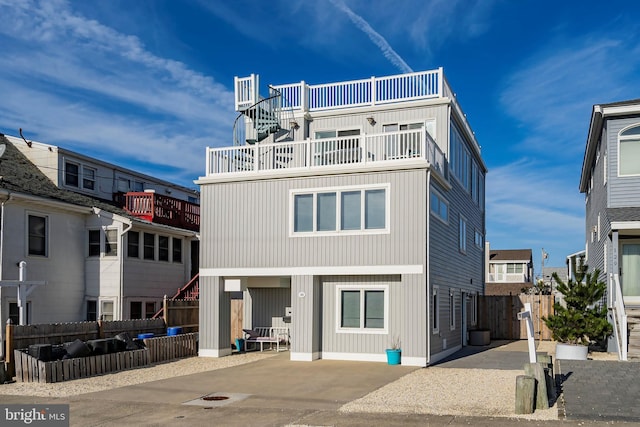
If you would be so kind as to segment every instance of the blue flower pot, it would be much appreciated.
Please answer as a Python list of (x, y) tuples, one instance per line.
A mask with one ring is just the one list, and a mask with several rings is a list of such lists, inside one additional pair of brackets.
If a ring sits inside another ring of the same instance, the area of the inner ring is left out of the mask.
[(401, 361), (401, 349), (386, 349), (387, 359), (389, 365), (399, 365)]
[(243, 352), (244, 350), (244, 342), (245, 340), (240, 338), (236, 338), (238, 339), (235, 339), (235, 344), (238, 352)]

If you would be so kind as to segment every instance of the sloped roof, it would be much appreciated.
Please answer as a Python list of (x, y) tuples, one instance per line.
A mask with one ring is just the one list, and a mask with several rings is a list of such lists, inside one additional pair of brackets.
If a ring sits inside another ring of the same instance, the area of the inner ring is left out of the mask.
[(490, 261), (530, 261), (532, 258), (532, 249), (508, 249), (504, 250), (490, 250)]
[(5, 152), (0, 159), (0, 188), (12, 192), (21, 193), (90, 208), (94, 207), (133, 219), (135, 218), (122, 209), (106, 201), (94, 198), (59, 188), (30, 161), (2, 134), (0, 134), (0, 143), (6, 146)]
[(640, 208), (636, 207), (626, 207), (622, 208), (608, 208), (606, 211), (610, 222), (636, 221), (640, 221)]

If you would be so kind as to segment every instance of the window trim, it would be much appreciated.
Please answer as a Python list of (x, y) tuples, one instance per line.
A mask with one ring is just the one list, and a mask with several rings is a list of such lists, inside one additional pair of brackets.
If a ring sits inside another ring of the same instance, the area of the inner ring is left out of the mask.
[[(141, 257), (140, 246), (141, 232), (139, 231), (132, 231), (134, 230), (127, 232), (127, 258), (138, 259), (142, 258)], [(137, 251), (137, 255), (133, 257), (130, 253), (130, 247), (135, 246)], [(137, 233), (137, 241), (136, 243), (132, 245), (133, 241), (131, 239), (132, 233)]]
[(617, 144), (618, 154), (618, 158), (617, 169), (618, 177), (635, 177), (640, 176), (640, 170), (636, 173), (628, 174), (621, 174), (621, 141), (630, 141), (635, 142), (640, 146), (640, 134), (636, 135), (628, 135), (626, 136), (622, 134), (634, 128), (640, 128), (640, 123), (634, 123), (622, 129), (618, 132)]
[[(87, 165), (75, 159), (69, 158), (63, 158), (63, 178), (62, 182), (65, 187), (92, 192), (96, 192), (96, 186), (98, 174), (98, 169), (95, 167)], [(73, 165), (77, 167), (77, 185), (69, 184), (67, 177), (67, 165)], [(93, 171), (93, 179), (88, 179), (85, 175), (85, 171)], [(91, 186), (85, 186), (85, 180), (94, 184)]]
[(463, 254), (467, 254), (467, 220), (461, 213), (459, 216), (459, 230), (458, 228), (459, 236), (459, 242), (458, 250)]
[[(289, 237), (345, 236), (350, 235), (389, 234), (391, 225), (391, 200), (391, 183), (383, 183), (381, 184), (369, 184), (349, 186), (322, 187), (298, 189), (293, 189), (289, 191)], [(385, 194), (385, 228), (377, 228), (367, 229), (365, 220), (366, 214), (366, 192), (373, 190), (384, 190)], [(346, 192), (352, 192), (355, 191), (361, 191), (360, 204), (360, 229), (355, 230), (351, 229), (343, 231), (341, 223), (342, 201), (341, 195)], [(336, 193), (336, 230), (318, 231), (317, 215), (317, 194)], [(312, 231), (295, 231), (295, 200), (298, 195), (312, 195)]]
[[(105, 257), (115, 257), (119, 256), (119, 233), (117, 228), (111, 227), (107, 227), (104, 231), (104, 245), (103, 252)], [(115, 233), (115, 242), (108, 242), (108, 234), (113, 232)], [(107, 253), (107, 244), (110, 244), (113, 243), (115, 247), (115, 251), (111, 250)]]
[(484, 245), (484, 237), (482, 233), (477, 229), (475, 229), (474, 232), (474, 244), (477, 248), (482, 249)]
[(432, 328), (432, 334), (438, 334), (440, 331), (440, 306), (439, 287), (434, 285), (432, 288), (431, 302), (432, 308), (431, 306), (432, 312), (431, 316)]
[(456, 303), (455, 304), (456, 299), (456, 295), (455, 289), (451, 288), (449, 291), (449, 323), (450, 329), (451, 331), (456, 330), (456, 317), (455, 313)]
[(104, 319), (105, 313), (105, 304), (111, 303), (112, 308), (111, 315), (111, 320), (117, 320), (115, 315), (116, 309), (116, 305), (114, 300), (112, 299), (100, 299), (99, 302), (99, 317), (97, 317), (101, 320), (105, 320), (107, 319)]
[[(336, 296), (335, 303), (336, 317), (335, 322), (336, 333), (345, 334), (358, 334), (377, 335), (389, 333), (389, 292), (390, 286), (387, 284), (338, 284), (336, 287)], [(384, 291), (384, 328), (368, 328), (364, 327), (364, 296), (366, 291)], [(360, 328), (347, 328), (341, 326), (342, 322), (342, 291), (360, 291), (360, 305), (361, 309), (360, 316)]]
[[(27, 257), (34, 257), (49, 258), (49, 243), (50, 239), (49, 232), (50, 225), (49, 224), (49, 215), (28, 211), (26, 213), (26, 234), (25, 232), (26, 241), (25, 248)], [(29, 221), (30, 217), (40, 218), (44, 220), (44, 252), (43, 254), (31, 252), (30, 239), (31, 235), (30, 230), (30, 226)]]
[[(89, 228), (87, 231), (87, 239), (88, 249), (87, 256), (90, 258), (99, 258), (102, 253), (102, 234), (100, 228)], [(92, 242), (91, 238), (93, 233), (97, 232), (97, 238), (98, 236), (97, 242)], [(96, 245), (99, 252), (92, 254), (92, 246), (95, 250)]]
[[(170, 245), (171, 239), (168, 235), (159, 234), (157, 238), (157, 260), (160, 262), (171, 262), (171, 249)], [(162, 240), (166, 239), (166, 246), (162, 246)]]
[(435, 196), (438, 200), (439, 206), (443, 204), (447, 206), (446, 213), (446, 218), (443, 218), (441, 215), (440, 209), (437, 211), (434, 210), (434, 205), (431, 200), (429, 200), (430, 206), (430, 213), (434, 215), (434, 216), (445, 224), (449, 225), (449, 202), (443, 197), (441, 193), (436, 190), (432, 189), (431, 192), (431, 196)]

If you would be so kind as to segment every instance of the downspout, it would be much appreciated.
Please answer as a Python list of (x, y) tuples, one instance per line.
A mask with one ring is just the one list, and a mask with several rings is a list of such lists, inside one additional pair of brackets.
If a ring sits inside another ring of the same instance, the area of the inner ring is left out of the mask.
[(431, 335), (431, 309), (430, 305), (432, 297), (432, 291), (430, 281), (430, 208), (431, 190), (430, 186), (431, 176), (431, 165), (427, 170), (427, 189), (426, 212), (426, 219), (427, 217), (426, 226), (426, 273), (427, 305), (426, 303), (427, 311), (427, 344), (426, 353), (427, 367), (430, 363)]

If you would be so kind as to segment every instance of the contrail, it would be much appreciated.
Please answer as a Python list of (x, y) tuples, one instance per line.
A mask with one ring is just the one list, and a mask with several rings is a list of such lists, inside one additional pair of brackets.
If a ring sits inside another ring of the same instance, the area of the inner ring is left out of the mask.
[(330, 0), (333, 5), (345, 13), (358, 28), (366, 34), (375, 45), (379, 47), (385, 57), (403, 73), (408, 73), (413, 72), (412, 68), (399, 56), (384, 38), (377, 32), (360, 16), (355, 13), (341, 0)]

